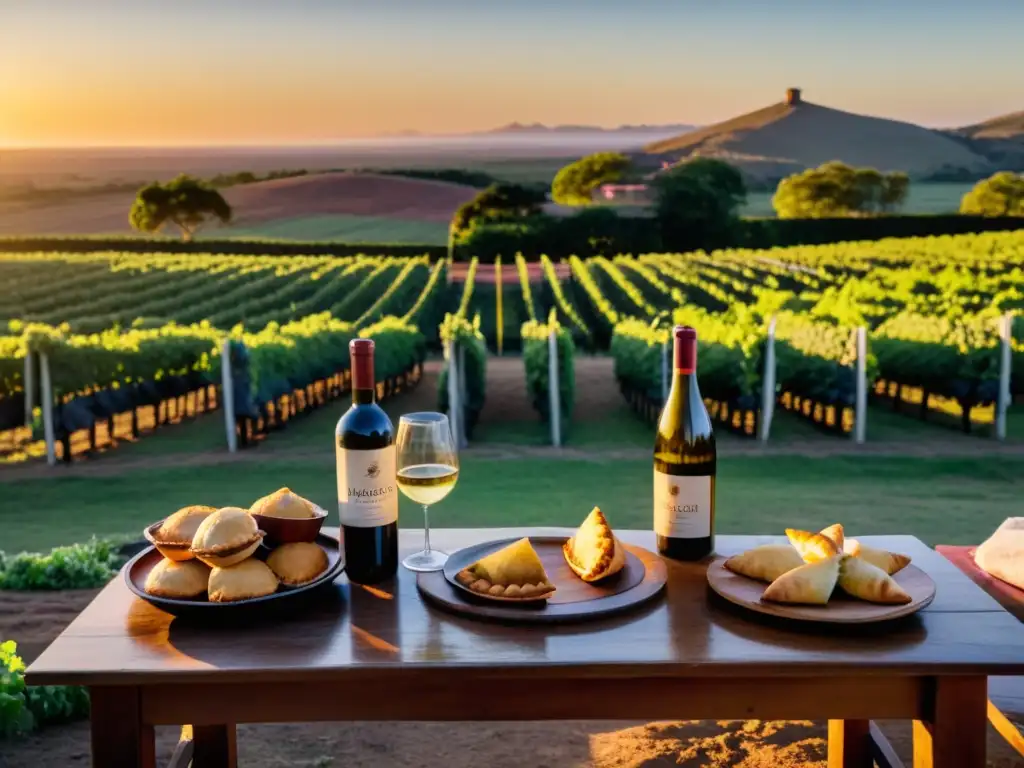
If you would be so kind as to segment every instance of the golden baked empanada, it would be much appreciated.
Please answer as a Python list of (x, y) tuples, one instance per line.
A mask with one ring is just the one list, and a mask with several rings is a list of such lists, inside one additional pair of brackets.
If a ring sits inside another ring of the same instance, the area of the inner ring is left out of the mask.
[(805, 564), (784, 574), (770, 584), (761, 599), (775, 602), (823, 605), (827, 604), (839, 577), (840, 561), (841, 556), (837, 555), (832, 557)]
[(819, 533), (813, 533), (801, 530), (787, 528), (786, 533), (791, 543), (806, 563), (811, 563), (831, 558), (838, 554), (839, 550), (831, 539)]
[(911, 557), (900, 554), (896, 554), (864, 545), (855, 539), (846, 539), (844, 549), (846, 554), (859, 558), (881, 569), (889, 575), (893, 575), (907, 566), (911, 561)]
[(887, 604), (903, 604), (910, 603), (912, 599), (886, 572), (867, 561), (858, 557), (844, 555), (841, 562), (838, 583), (841, 589), (850, 595), (869, 602)]
[(273, 493), (263, 497), (254, 502), (250, 509), (251, 514), (259, 514), (271, 517), (293, 519), (310, 518), (314, 516), (313, 506), (309, 501), (294, 493), (289, 488), (281, 488)]
[(217, 510), (213, 507), (200, 505), (186, 506), (166, 518), (154, 534), (154, 538), (161, 543), (191, 545), (196, 532), (203, 521), (211, 514)]
[(297, 586), (313, 580), (327, 569), (329, 562), (326, 552), (317, 544), (310, 542), (295, 542), (281, 545), (272, 552), (267, 559), (267, 564), (282, 583), (292, 586)]
[(820, 531), (820, 534), (831, 540), (836, 547), (837, 552), (843, 552), (845, 538), (844, 529), (841, 523), (836, 523)]
[(620, 572), (626, 563), (625, 549), (618, 540), (600, 509), (595, 506), (572, 538), (568, 539), (563, 546), (563, 556), (570, 567), (584, 582), (594, 582)]
[(539, 599), (548, 597), (555, 592), (555, 586), (549, 581), (543, 565), (528, 538), (523, 538), (485, 557), (460, 571), (456, 577), (459, 582), (473, 591), (494, 597), (526, 599)]
[(213, 568), (210, 574), (208, 589), (210, 602), (230, 602), (264, 596), (274, 593), (278, 586), (278, 579), (266, 563), (258, 559), (250, 558), (232, 566)]
[(163, 559), (148, 573), (143, 589), (149, 594), (168, 598), (185, 599), (196, 597), (206, 592), (211, 571), (206, 565), (195, 560), (180, 562)]
[(799, 552), (791, 544), (767, 544), (752, 549), (729, 558), (724, 563), (724, 567), (733, 572), (745, 576), (767, 582), (772, 582), (785, 573), (805, 564)]
[(195, 556), (212, 567), (227, 567), (240, 562), (251, 556), (262, 540), (263, 532), (259, 531), (256, 521), (247, 510), (235, 507), (225, 507), (218, 510), (208, 516), (200, 525), (193, 539), (191, 550)]

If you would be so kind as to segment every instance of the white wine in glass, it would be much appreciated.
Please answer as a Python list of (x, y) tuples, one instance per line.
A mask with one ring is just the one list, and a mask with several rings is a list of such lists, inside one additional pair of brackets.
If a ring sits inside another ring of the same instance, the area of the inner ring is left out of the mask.
[(405, 558), (402, 563), (407, 569), (418, 572), (441, 571), (448, 558), (448, 554), (431, 548), (429, 533), (429, 506), (442, 500), (453, 490), (458, 477), (458, 458), (448, 419), (443, 413), (420, 412), (401, 416), (396, 439), (397, 455), (397, 481), (400, 491), (411, 500), (423, 506), (425, 540), (424, 549)]

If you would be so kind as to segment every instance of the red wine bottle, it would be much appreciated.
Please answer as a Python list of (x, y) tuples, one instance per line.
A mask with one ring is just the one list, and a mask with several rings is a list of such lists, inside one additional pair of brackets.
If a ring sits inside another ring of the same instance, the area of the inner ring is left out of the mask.
[(367, 339), (355, 339), (350, 342), (352, 393), (352, 405), (340, 419), (336, 428), (336, 448), (338, 499), (347, 576), (351, 581), (362, 584), (374, 584), (395, 575), (398, 564), (398, 500), (395, 437), (392, 422), (376, 402), (376, 385), (374, 375), (374, 341)]
[(697, 333), (692, 327), (676, 326), (673, 331), (673, 373), (671, 387), (659, 419), (654, 449), (654, 528), (659, 553), (672, 558), (684, 560), (699, 560), (712, 553), (714, 546), (716, 447), (711, 422), (699, 390), (696, 371), (697, 353)]

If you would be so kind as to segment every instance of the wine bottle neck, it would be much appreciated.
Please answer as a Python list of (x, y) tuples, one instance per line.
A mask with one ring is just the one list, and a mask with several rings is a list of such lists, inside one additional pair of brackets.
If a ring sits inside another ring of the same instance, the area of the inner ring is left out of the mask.
[(351, 355), (352, 387), (353, 404), (370, 404), (375, 401), (376, 385), (374, 373), (374, 359), (373, 350), (371, 342), (359, 346)]
[(695, 374), (696, 370), (697, 346), (695, 338), (680, 338), (676, 337), (674, 344), (673, 366), (674, 376)]
[(353, 387), (352, 394), (352, 401), (354, 405), (364, 405), (373, 404), (375, 401), (375, 387), (367, 389), (363, 388), (357, 388)]

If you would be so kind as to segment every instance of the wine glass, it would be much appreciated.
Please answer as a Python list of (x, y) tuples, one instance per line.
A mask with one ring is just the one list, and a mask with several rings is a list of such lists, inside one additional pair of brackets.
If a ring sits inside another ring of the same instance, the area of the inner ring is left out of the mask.
[(424, 549), (405, 558), (402, 563), (409, 571), (428, 572), (442, 570), (449, 556), (445, 553), (430, 548), (428, 507), (446, 497), (454, 487), (459, 473), (457, 452), (447, 417), (443, 413), (417, 412), (401, 416), (396, 438), (397, 456), (397, 484), (402, 493), (411, 500), (423, 506), (425, 542)]

